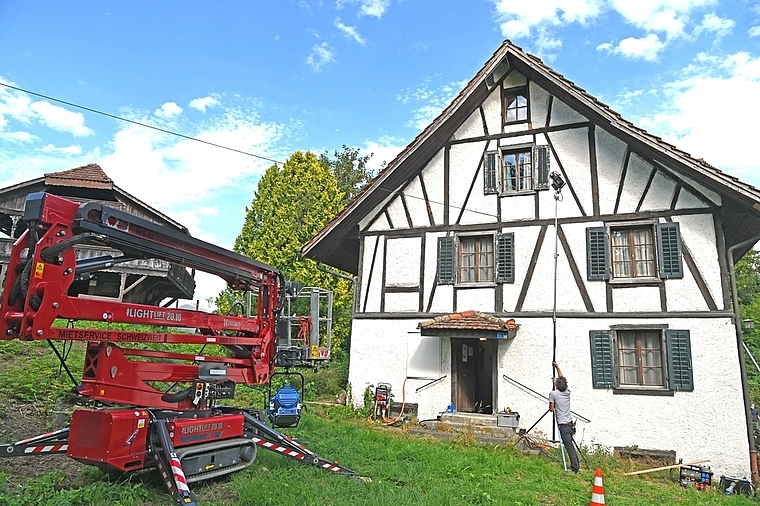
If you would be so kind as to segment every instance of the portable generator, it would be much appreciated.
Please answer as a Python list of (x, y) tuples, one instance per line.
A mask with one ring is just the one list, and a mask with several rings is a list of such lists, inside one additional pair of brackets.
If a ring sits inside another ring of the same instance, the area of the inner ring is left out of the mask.
[(749, 481), (745, 479), (723, 476), (720, 477), (720, 488), (725, 495), (738, 495), (740, 494), (750, 496), (753, 494), (753, 486)]
[(685, 465), (680, 467), (679, 483), (684, 487), (693, 487), (699, 490), (704, 490), (712, 485), (712, 478), (713, 474), (709, 466)]
[(383, 419), (387, 417), (390, 408), (391, 400), (391, 385), (388, 383), (378, 383), (378, 384), (375, 390), (375, 417)]

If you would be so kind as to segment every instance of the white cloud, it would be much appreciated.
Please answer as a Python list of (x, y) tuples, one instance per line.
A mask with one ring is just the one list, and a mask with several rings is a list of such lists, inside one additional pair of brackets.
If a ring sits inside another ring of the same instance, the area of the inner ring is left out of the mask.
[[(227, 151), (190, 140), (176, 137), (130, 124), (122, 127), (114, 136), (112, 153), (102, 157), (100, 164), (109, 176), (119, 185), (147, 202), (160, 202), (175, 213), (188, 208), (197, 214), (199, 209), (209, 207), (199, 205), (221, 190), (238, 187), (240, 179), (253, 174), (261, 174), (271, 162), (231, 151)], [(263, 156), (271, 155), (274, 145), (282, 136), (285, 129), (283, 125), (261, 122), (255, 110), (245, 106), (227, 107), (224, 114), (216, 116), (200, 125), (182, 123), (181, 129), (204, 141)], [(135, 120), (144, 121), (142, 117), (136, 116)], [(192, 134), (192, 128), (200, 129)]]
[(717, 4), (717, 0), (612, 0), (611, 5), (627, 22), (639, 28), (652, 32), (665, 32), (667, 40), (684, 35), (684, 27), (689, 22), (690, 14), (695, 10)]
[(341, 9), (350, 4), (358, 4), (360, 5), (358, 13), (361, 16), (372, 16), (377, 18), (381, 18), (390, 5), (390, 0), (338, 0), (336, 3), (336, 8)]
[(710, 13), (703, 16), (702, 22), (695, 30), (695, 34), (698, 35), (704, 32), (710, 32), (714, 33), (718, 39), (722, 38), (727, 35), (732, 31), (736, 24), (733, 20), (725, 18), (721, 18), (713, 13)]
[(501, 34), (510, 38), (530, 37), (533, 27), (548, 25), (559, 26), (576, 22), (584, 24), (599, 15), (603, 4), (603, 0), (544, 0), (527, 4), (513, 0), (492, 0), (495, 6), (497, 19), (501, 24)]
[(747, 32), (749, 37), (752, 38), (760, 36), (760, 26), (751, 26), (753, 27), (749, 28)]
[(688, 67), (683, 71), (684, 77), (663, 87), (667, 100), (666, 106), (653, 116), (639, 119), (637, 123), (698, 158), (703, 158), (709, 163), (723, 170), (757, 180), (755, 159), (740, 147), (755, 145), (757, 141), (754, 119), (760, 116), (760, 102), (756, 99), (760, 94), (760, 58), (753, 57), (746, 53), (737, 53), (726, 58), (702, 54)]
[(84, 118), (83, 113), (73, 112), (45, 101), (36, 101), (29, 104), (29, 109), (36, 115), (35, 119), (52, 129), (57, 131), (69, 133), (77, 137), (87, 136), (93, 133), (92, 130), (84, 125)]
[(344, 33), (347, 37), (351, 38), (361, 45), (366, 45), (367, 41), (360, 35), (355, 27), (346, 25), (341, 22), (340, 19), (336, 19), (334, 23), (335, 26)]
[(406, 146), (406, 141), (400, 138), (387, 136), (384, 136), (377, 140), (366, 141), (364, 147), (360, 148), (362, 157), (363, 156), (372, 154), (367, 166), (374, 174), (378, 174), (381, 169), (395, 158)]
[(642, 59), (648, 61), (656, 61), (661, 51), (664, 49), (665, 45), (656, 34), (650, 34), (642, 38), (627, 38), (620, 41), (616, 47), (610, 43), (603, 43), (598, 45), (596, 49), (599, 51), (605, 51), (611, 54), (618, 54), (631, 59)]
[(323, 42), (320, 44), (315, 45), (312, 49), (312, 53), (307, 57), (306, 62), (316, 72), (320, 72), (323, 66), (331, 62), (335, 61), (332, 50), (327, 42)]
[(0, 133), (4, 134), (4, 138), (20, 140), (30, 140), (36, 136), (27, 132), (18, 132), (8, 131), (9, 126), (8, 117), (27, 126), (31, 126), (37, 123), (59, 132), (68, 133), (76, 137), (83, 137), (91, 135), (93, 131), (84, 124), (84, 115), (56, 105), (44, 100), (32, 101), (26, 93), (2, 86), (0, 86)]
[(0, 139), (16, 143), (29, 143), (39, 139), (38, 137), (28, 132), (23, 131), (5, 132), (0, 129)]
[(47, 144), (41, 148), (41, 151), (45, 153), (50, 153), (70, 155), (80, 155), (82, 152), (82, 147), (74, 145), (63, 147), (58, 147), (51, 144)]
[(463, 88), (467, 84), (467, 80), (455, 82), (447, 83), (437, 88), (430, 88), (430, 79), (426, 79), (422, 84), (415, 88), (411, 88), (404, 91), (396, 96), (396, 100), (404, 104), (412, 104), (416, 103), (421, 104), (413, 113), (413, 119), (405, 124), (417, 130), (422, 130), (432, 122)]
[(177, 116), (182, 113), (183, 109), (178, 105), (174, 102), (166, 102), (160, 108), (155, 110), (154, 114), (158, 117), (165, 119), (169, 119), (173, 117)]
[(221, 103), (219, 101), (216, 97), (210, 96), (205, 97), (192, 99), (187, 106), (205, 113), (207, 108), (217, 106)]

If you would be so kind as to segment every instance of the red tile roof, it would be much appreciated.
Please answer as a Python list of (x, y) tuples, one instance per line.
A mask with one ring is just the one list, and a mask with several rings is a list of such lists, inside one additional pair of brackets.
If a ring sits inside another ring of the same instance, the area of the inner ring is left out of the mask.
[(97, 164), (90, 164), (88, 165), (79, 167), (59, 172), (49, 173), (45, 173), (45, 183), (49, 185), (112, 189), (114, 185), (112, 181)]
[(475, 311), (464, 311), (464, 312), (445, 315), (421, 322), (417, 327), (421, 329), (459, 329), (472, 330), (495, 331), (514, 330), (518, 327), (513, 318), (505, 321), (491, 315)]

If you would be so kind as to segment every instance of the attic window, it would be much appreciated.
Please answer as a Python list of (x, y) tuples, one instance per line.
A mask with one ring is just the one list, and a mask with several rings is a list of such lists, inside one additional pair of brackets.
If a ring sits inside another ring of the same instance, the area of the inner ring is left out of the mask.
[(505, 90), (503, 103), (504, 109), (504, 124), (523, 122), (528, 121), (528, 107), (529, 105), (527, 89), (525, 88)]

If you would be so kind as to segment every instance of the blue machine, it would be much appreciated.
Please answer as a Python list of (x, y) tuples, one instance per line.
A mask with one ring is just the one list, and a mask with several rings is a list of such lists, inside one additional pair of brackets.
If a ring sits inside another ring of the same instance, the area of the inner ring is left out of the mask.
[(270, 398), (268, 410), (268, 417), (273, 426), (278, 427), (287, 427), (296, 426), (300, 420), (302, 407), (300, 394), (295, 388), (289, 385), (285, 385), (278, 390), (275, 395)]

